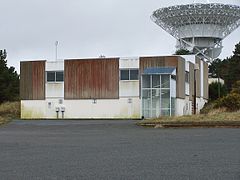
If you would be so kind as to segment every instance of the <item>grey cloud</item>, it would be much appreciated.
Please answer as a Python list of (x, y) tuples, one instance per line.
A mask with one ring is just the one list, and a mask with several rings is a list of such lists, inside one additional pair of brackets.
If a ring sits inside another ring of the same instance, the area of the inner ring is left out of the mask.
[[(19, 68), (19, 61), (31, 59), (54, 59), (54, 44), (57, 39), (59, 42), (59, 58), (69, 58), (96, 57), (102, 54), (109, 56), (126, 56), (151, 55), (172, 54), (175, 50), (175, 39), (156, 25), (150, 20), (150, 16), (153, 11), (158, 8), (171, 5), (180, 4), (192, 3), (192, 0), (183, 0), (179, 1), (169, 0), (140, 0), (66, 0), (23, 0), (19, 1), (13, 0), (1, 1), (1, 13), (0, 20), (1, 24), (0, 33), (0, 48), (6, 48), (8, 52), (8, 64)], [(228, 37), (224, 42), (224, 48), (221, 57), (223, 58), (231, 55), (234, 46), (239, 40), (240, 28)], [(240, 5), (239, 0), (225, 1), (215, 1), (217, 2)]]

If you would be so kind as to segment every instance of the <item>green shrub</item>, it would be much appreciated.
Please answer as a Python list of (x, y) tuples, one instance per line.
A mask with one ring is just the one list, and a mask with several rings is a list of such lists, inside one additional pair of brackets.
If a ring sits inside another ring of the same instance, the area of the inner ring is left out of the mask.
[(202, 109), (200, 111), (201, 114), (207, 114), (212, 110), (215, 108), (215, 102), (213, 101), (211, 102), (206, 103)]
[(233, 93), (240, 94), (240, 81), (236, 81), (233, 85), (231, 93)]
[(220, 90), (220, 97), (226, 96), (227, 94), (227, 89), (225, 85), (217, 82), (214, 82), (210, 84), (209, 87), (209, 99), (210, 101), (214, 101), (214, 100), (218, 99), (218, 87)]
[(226, 96), (219, 99), (215, 102), (214, 108), (225, 108), (228, 110), (226, 111), (231, 111), (231, 112), (240, 110), (240, 94), (235, 93), (231, 93)]

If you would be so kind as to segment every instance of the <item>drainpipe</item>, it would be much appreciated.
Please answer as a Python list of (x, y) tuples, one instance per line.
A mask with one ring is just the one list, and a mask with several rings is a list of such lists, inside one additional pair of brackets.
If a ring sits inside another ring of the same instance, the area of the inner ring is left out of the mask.
[(65, 107), (61, 107), (62, 119), (64, 119), (64, 117)]
[(60, 108), (58, 107), (56, 107), (55, 112), (56, 110), (57, 119), (59, 119), (59, 114)]

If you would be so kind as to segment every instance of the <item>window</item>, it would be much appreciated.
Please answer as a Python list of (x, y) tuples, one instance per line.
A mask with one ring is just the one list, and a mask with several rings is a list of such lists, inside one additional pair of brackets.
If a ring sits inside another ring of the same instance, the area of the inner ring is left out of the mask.
[(138, 80), (138, 70), (130, 70), (130, 80)]
[(49, 71), (45, 74), (47, 74), (47, 82), (63, 82), (64, 80), (64, 75), (63, 71)]
[(185, 74), (185, 82), (189, 83), (189, 72), (186, 71)]
[(170, 88), (170, 80), (169, 75), (161, 75), (161, 88)]
[(120, 80), (138, 80), (139, 78), (138, 79), (139, 73), (140, 72), (136, 69), (122, 69), (124, 70), (120, 70)]
[(63, 71), (59, 72), (56, 72), (56, 81), (59, 82), (63, 82), (64, 81), (63, 72)]
[(55, 72), (47, 72), (47, 82), (54, 82), (55, 80)]
[(122, 70), (120, 71), (121, 73), (121, 80), (129, 80), (129, 70)]

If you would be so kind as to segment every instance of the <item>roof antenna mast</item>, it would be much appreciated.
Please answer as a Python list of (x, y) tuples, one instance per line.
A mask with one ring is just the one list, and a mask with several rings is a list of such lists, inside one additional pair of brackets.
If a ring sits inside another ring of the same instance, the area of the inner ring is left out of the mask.
[[(196, 1), (198, 0), (194, 0), (193, 3), (198, 3)], [(209, 0), (206, 0), (206, 3), (210, 3)], [(200, 2), (202, 2), (201, 0)]]
[(58, 51), (58, 46), (59, 42), (57, 40), (55, 43), (55, 57), (57, 61), (57, 57), (58, 53), (57, 55)]

